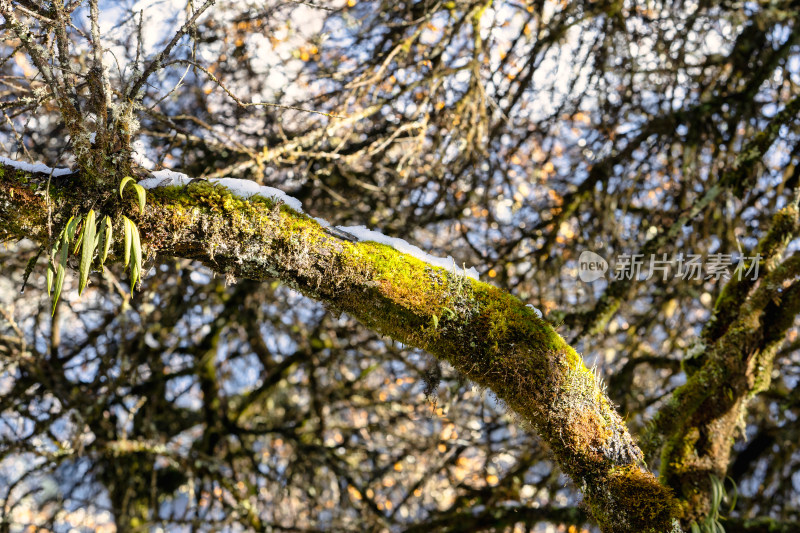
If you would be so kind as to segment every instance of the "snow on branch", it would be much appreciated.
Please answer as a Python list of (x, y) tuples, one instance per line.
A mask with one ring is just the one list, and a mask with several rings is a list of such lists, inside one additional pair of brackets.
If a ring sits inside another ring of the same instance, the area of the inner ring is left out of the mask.
[[(430, 254), (403, 239), (387, 236), (378, 231), (372, 230), (363, 225), (355, 226), (337, 226), (333, 228), (351, 236), (360, 242), (370, 241), (388, 245), (398, 251), (412, 256), (428, 264), (450, 270), (462, 270), (451, 256), (439, 257)], [(301, 201), (274, 187), (262, 186), (251, 180), (228, 178), (210, 178), (209, 182), (226, 188), (234, 195), (246, 199), (257, 195), (275, 200), (283, 203), (298, 213), (304, 213)], [(185, 186), (194, 179), (184, 174), (170, 170), (161, 170), (153, 172), (151, 177), (139, 182), (144, 188), (149, 189), (166, 186)], [(463, 267), (463, 271), (465, 275), (473, 279), (478, 280), (478, 270), (474, 267), (467, 268)], [(329, 227), (330, 223), (320, 218), (314, 218), (323, 227)]]
[(55, 177), (71, 174), (72, 170), (65, 168), (52, 168), (42, 163), (28, 163), (14, 160), (1, 156), (0, 157), (0, 164), (12, 167), (22, 171), (36, 173), (41, 173), (51, 175)]

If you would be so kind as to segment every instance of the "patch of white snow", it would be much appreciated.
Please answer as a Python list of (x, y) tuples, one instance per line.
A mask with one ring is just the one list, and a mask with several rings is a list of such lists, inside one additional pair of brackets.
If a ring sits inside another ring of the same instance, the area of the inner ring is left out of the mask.
[[(367, 229), (364, 225), (351, 227), (339, 226), (333, 228), (350, 234), (360, 241), (372, 241), (388, 245), (399, 251), (410, 255), (426, 263), (443, 268), (456, 271), (461, 271), (451, 256), (444, 258), (431, 255), (402, 239), (385, 236), (379, 232)], [(230, 178), (213, 178), (210, 182), (227, 188), (233, 194), (246, 199), (258, 195), (282, 202), (298, 213), (303, 213), (302, 203), (297, 199), (276, 188), (258, 185), (255, 181)], [(193, 180), (184, 174), (169, 170), (160, 170), (152, 173), (153, 177), (142, 180), (138, 183), (147, 189), (164, 186), (184, 186)], [(464, 270), (465, 276), (478, 280), (478, 273), (475, 267)], [(320, 218), (314, 218), (323, 228), (330, 227), (330, 223)]]
[[(396, 250), (405, 253), (431, 265), (453, 270), (462, 270), (456, 264), (454, 259), (450, 256), (444, 258), (431, 255), (402, 239), (398, 238), (389, 237), (379, 232), (367, 229), (366, 226), (361, 225), (359, 226), (336, 226), (336, 229), (351, 234), (360, 241), (372, 241), (390, 246)], [(464, 273), (469, 277), (476, 280), (478, 279), (478, 271), (473, 267), (465, 270)]]
[[(212, 178), (209, 182), (226, 188), (233, 194), (245, 199), (258, 195), (282, 202), (299, 213), (303, 213), (302, 203), (297, 199), (276, 188), (266, 186), (262, 186), (251, 180), (228, 178)], [(153, 177), (147, 178), (138, 183), (147, 189), (165, 186), (183, 186), (189, 184), (193, 179), (182, 173), (166, 169), (152, 172)]]
[(138, 184), (146, 189), (150, 189), (158, 187), (175, 186), (184, 186), (191, 182), (193, 179), (182, 173), (166, 169), (163, 170), (152, 172), (152, 177), (139, 181)]
[(531, 304), (527, 304), (526, 307), (531, 308), (537, 316), (537, 317), (541, 318), (544, 316), (543, 315), (542, 311), (538, 309), (538, 308)]
[(14, 160), (1, 156), (0, 157), (0, 163), (4, 164), (4, 165), (13, 167), (23, 171), (37, 173), (52, 174), (53, 177), (58, 177), (64, 175), (71, 174), (72, 170), (65, 168), (56, 168), (54, 169), (42, 163), (32, 163), (34, 164)]
[(294, 210), (299, 213), (303, 213), (302, 203), (297, 199), (276, 188), (265, 186), (260, 186), (255, 182), (248, 180), (229, 178), (215, 178), (208, 181), (228, 188), (234, 194), (243, 198), (249, 198), (255, 195), (259, 195), (267, 198), (271, 198), (276, 201), (281, 201)]
[(155, 163), (146, 156), (146, 148), (144, 142), (141, 140), (137, 140), (132, 143), (132, 152), (131, 154), (133, 162), (140, 166), (149, 170), (155, 166)]

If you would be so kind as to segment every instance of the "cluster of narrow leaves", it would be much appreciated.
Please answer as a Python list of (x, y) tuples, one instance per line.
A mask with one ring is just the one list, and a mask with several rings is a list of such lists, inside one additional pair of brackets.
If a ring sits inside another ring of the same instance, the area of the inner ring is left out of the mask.
[[(124, 234), (124, 265), (130, 268), (131, 288), (132, 292), (140, 278), (141, 274), (142, 259), (140, 237), (138, 228), (134, 222), (124, 216), (122, 217)], [(122, 181), (120, 185), (120, 196), (122, 197), (127, 184), (131, 183), (138, 200), (140, 213), (144, 213), (146, 198), (146, 192), (144, 188), (133, 180), (130, 176), (126, 176)]]
[(691, 533), (725, 533), (725, 528), (720, 522), (720, 508), (723, 501), (730, 502), (730, 507), (729, 514), (734, 510), (738, 493), (736, 485), (733, 480), (729, 478), (733, 484), (733, 490), (731, 495), (727, 494), (724, 484), (724, 481), (712, 475), (711, 477), (711, 508), (709, 513), (701, 523), (691, 522)]
[(107, 258), (112, 240), (112, 230), (113, 226), (109, 216), (103, 217), (98, 231), (95, 212), (91, 209), (84, 219), (82, 215), (71, 217), (51, 246), (49, 261), (46, 277), (48, 294), (52, 297), (52, 312), (54, 313), (63, 286), (70, 246), (73, 246), (73, 253), (77, 254), (80, 249), (80, 262), (79, 273), (80, 277), (79, 294), (83, 291), (88, 281), (88, 275), (95, 253), (99, 249), (99, 257), (98, 262), (102, 266)]
[[(101, 270), (107, 258), (113, 239), (113, 222), (109, 216), (96, 215), (93, 209), (85, 216), (71, 217), (51, 246), (46, 276), (47, 290), (52, 299), (52, 313), (54, 313), (62, 290), (70, 250), (72, 246), (72, 253), (80, 256), (79, 273), (79, 296), (83, 292), (88, 282), (89, 273), (96, 256), (98, 265)], [(127, 217), (122, 216), (124, 240), (124, 265), (130, 269), (131, 291), (133, 291), (141, 276), (142, 262), (141, 244), (138, 226)], [(144, 188), (134, 182), (133, 187), (138, 199), (140, 212), (144, 212), (146, 193)], [(127, 183), (135, 181), (130, 177), (125, 177), (120, 184), (120, 195), (122, 196)]]

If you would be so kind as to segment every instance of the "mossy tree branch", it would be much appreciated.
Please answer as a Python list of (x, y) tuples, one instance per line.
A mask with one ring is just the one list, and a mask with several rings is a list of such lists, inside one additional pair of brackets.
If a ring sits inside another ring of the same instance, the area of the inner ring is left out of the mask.
[(645, 439), (645, 450), (649, 455), (661, 450), (661, 474), (663, 481), (677, 491), (683, 502), (685, 519), (701, 520), (709, 510), (708, 488), (711, 475), (724, 479), (729, 465), (732, 444), (737, 434), (744, 429), (744, 415), (750, 399), (769, 386), (775, 356), (786, 334), (800, 310), (800, 256), (797, 252), (780, 261), (789, 242), (797, 232), (800, 216), (797, 205), (790, 205), (775, 214), (770, 229), (756, 248), (759, 259), (759, 279), (738, 275), (755, 265), (747, 264), (741, 266), (723, 289), (715, 305), (714, 313), (701, 334), (700, 352), (683, 363), (689, 380), (678, 388), (653, 418)]
[[(682, 229), (713, 203), (726, 191), (731, 191), (740, 197), (753, 186), (757, 175), (756, 170), (779, 135), (781, 128), (795, 120), (800, 110), (800, 97), (795, 97), (787, 103), (781, 111), (775, 114), (766, 126), (746, 144), (732, 166), (723, 173), (718, 181), (712, 185), (669, 225), (659, 229), (658, 233), (646, 241), (639, 253), (642, 257), (650, 257), (676, 239)], [(635, 280), (622, 277), (612, 281), (593, 309), (582, 313), (569, 314), (565, 319), (570, 324), (583, 323), (578, 338), (599, 333), (603, 330), (619, 308), (622, 303), (635, 287)], [(669, 121), (679, 124), (678, 117), (684, 117), (685, 113), (674, 113), (650, 123), (650, 127)], [(724, 100), (719, 99), (697, 107), (696, 112), (705, 108), (706, 112), (711, 112), (723, 104)], [(585, 196), (592, 193), (594, 184), (589, 181), (589, 186), (582, 184)], [(627, 147), (632, 151), (638, 144)], [(647, 129), (642, 135), (651, 133)]]
[[(671, 492), (643, 467), (642, 454), (608, 400), (595, 375), (555, 330), (515, 297), (492, 286), (422, 262), (384, 245), (371, 242), (351, 243), (328, 234), (315, 220), (259, 196), (247, 202), (208, 182), (196, 181), (183, 188), (169, 187), (150, 190), (146, 211), (137, 221), (148, 257), (173, 256), (198, 260), (222, 275), (257, 280), (276, 278), (334, 309), (350, 314), (372, 330), (420, 348), (449, 363), (480, 386), (491, 389), (525, 424), (535, 429), (550, 446), (559, 465), (583, 491), (593, 515), (604, 531), (624, 532), (669, 531), (677, 508)], [(0, 239), (28, 237), (46, 243), (48, 207), (41, 191), (48, 177), (0, 166)], [(77, 178), (73, 175), (51, 180), (52, 218), (57, 226), (92, 202), (73, 185)], [(120, 210), (120, 206), (106, 205), (96, 211)], [(139, 212), (130, 206), (127, 215)]]

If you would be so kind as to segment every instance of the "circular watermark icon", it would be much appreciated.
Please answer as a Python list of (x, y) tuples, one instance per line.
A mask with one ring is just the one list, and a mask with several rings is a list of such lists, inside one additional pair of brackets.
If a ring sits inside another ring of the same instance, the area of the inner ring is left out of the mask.
[(608, 268), (608, 262), (601, 256), (589, 250), (582, 252), (579, 258), (578, 274), (581, 281), (586, 282), (592, 282), (599, 279), (604, 278)]

